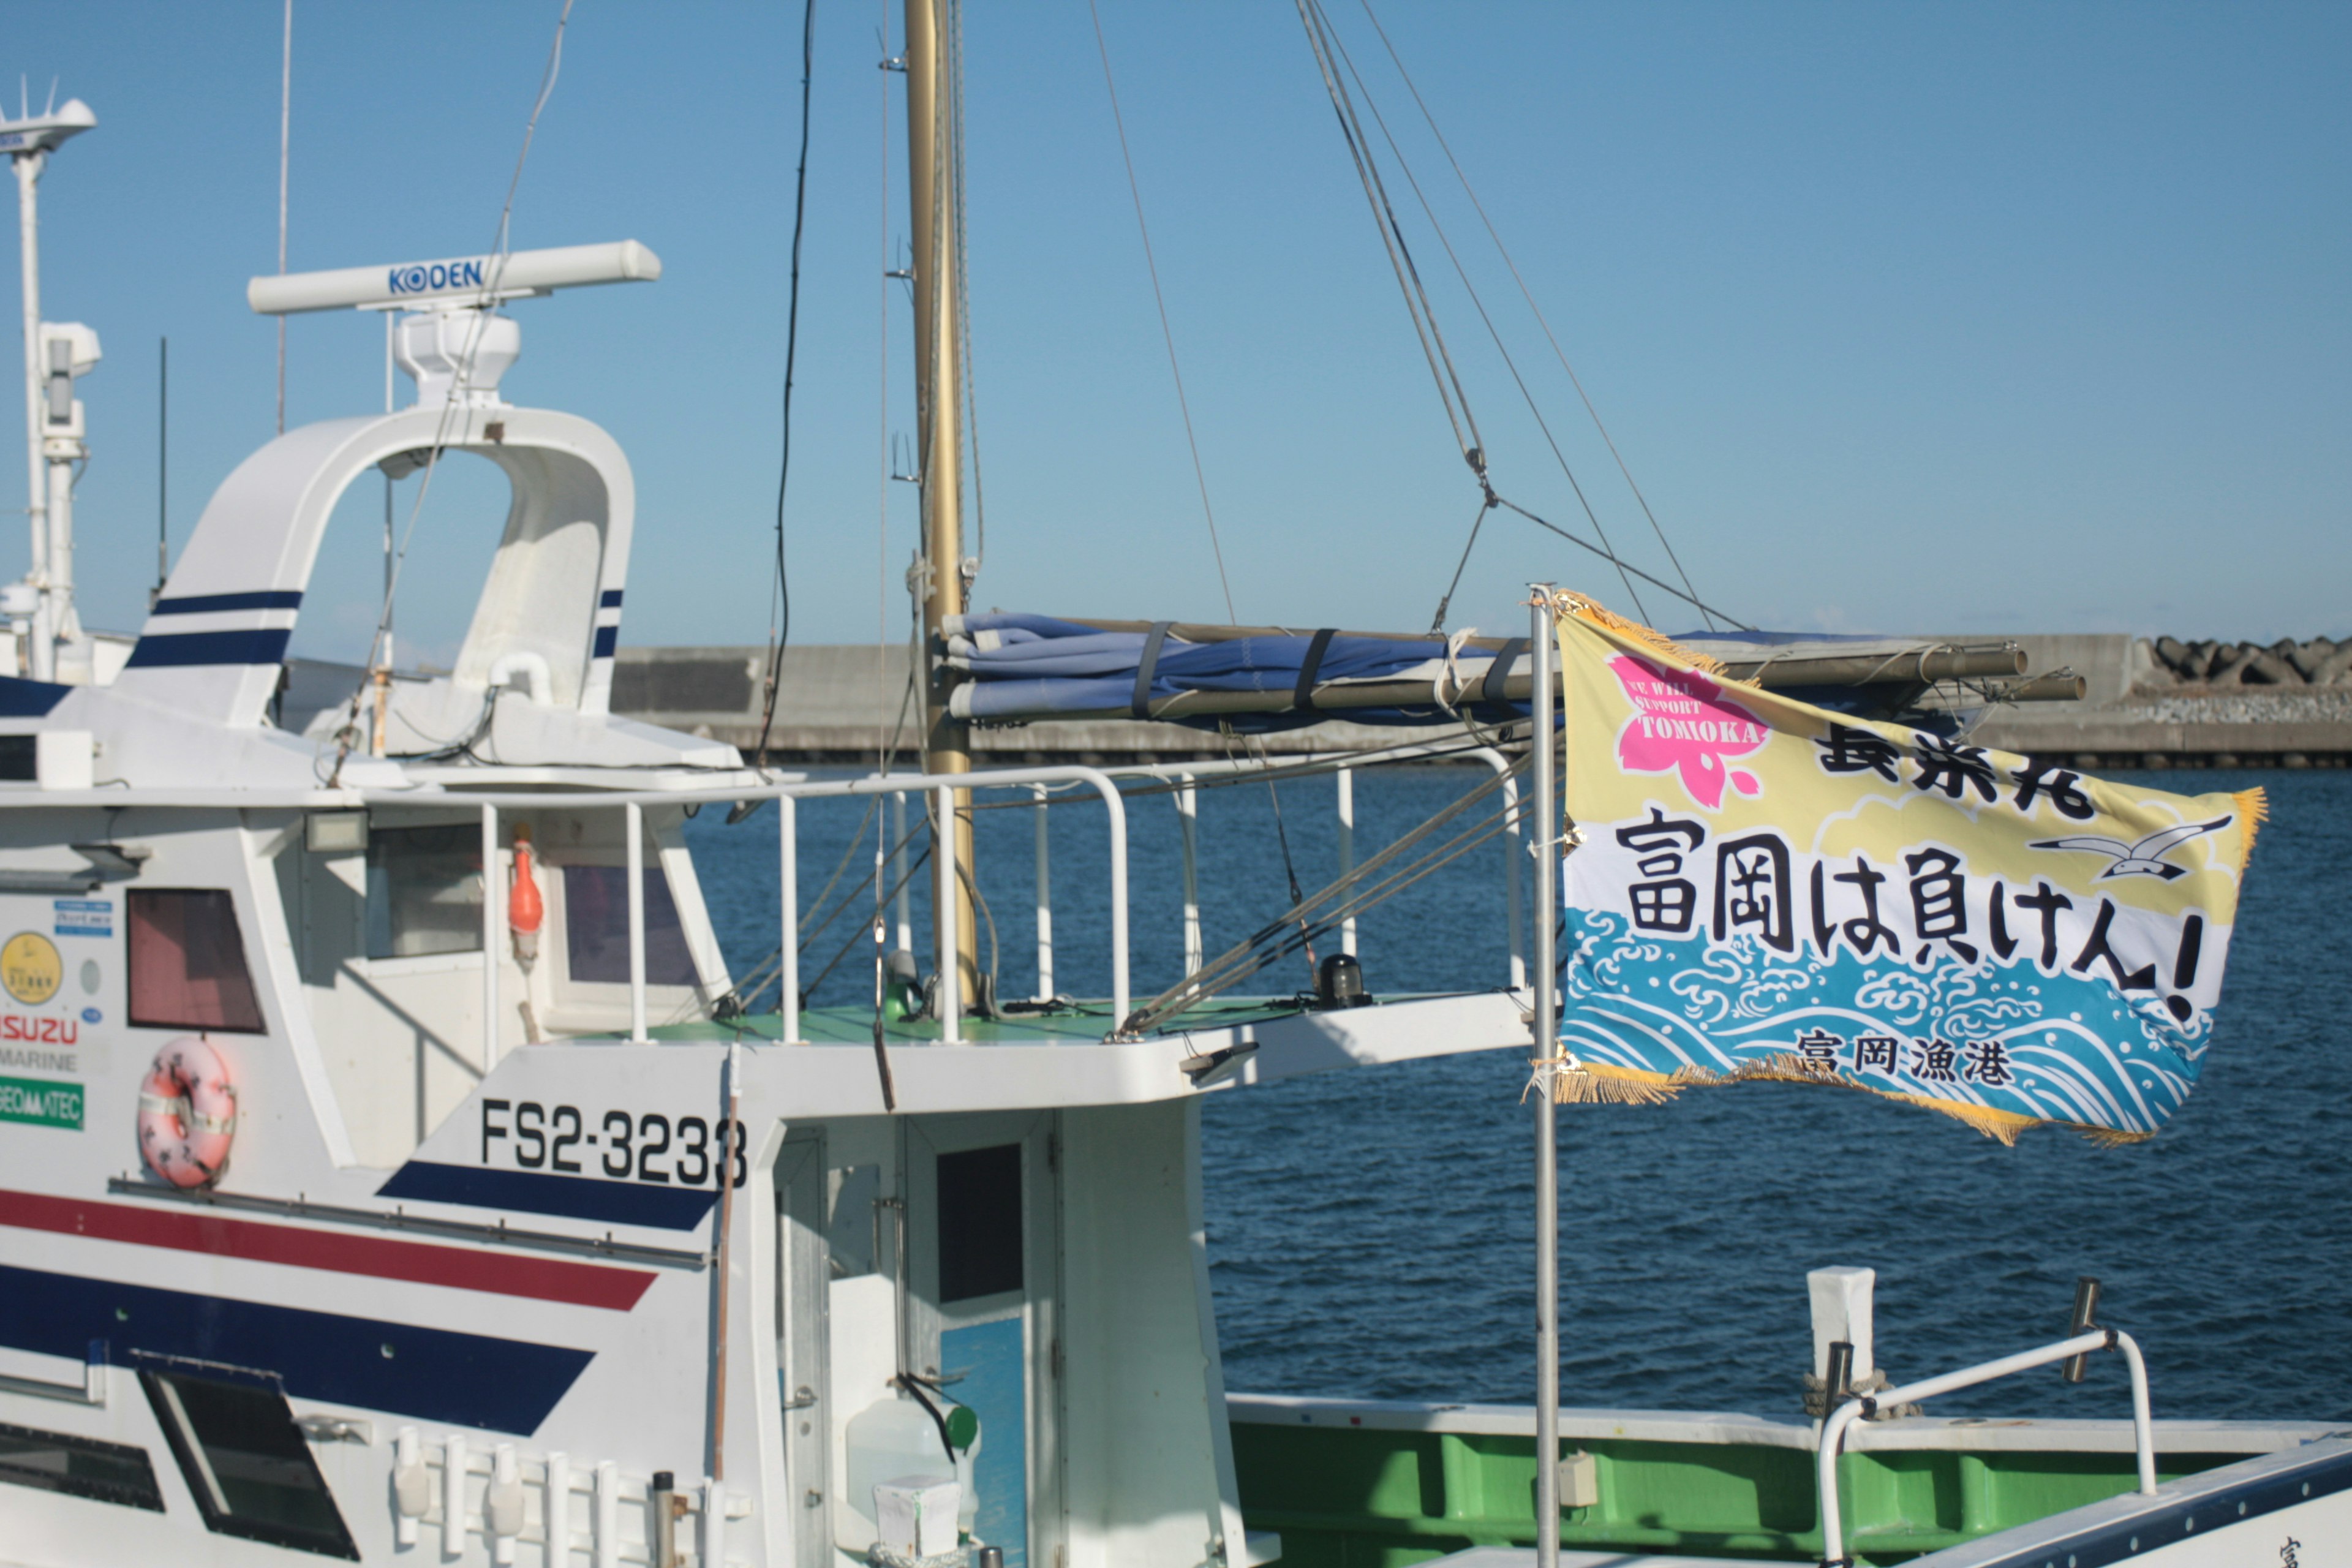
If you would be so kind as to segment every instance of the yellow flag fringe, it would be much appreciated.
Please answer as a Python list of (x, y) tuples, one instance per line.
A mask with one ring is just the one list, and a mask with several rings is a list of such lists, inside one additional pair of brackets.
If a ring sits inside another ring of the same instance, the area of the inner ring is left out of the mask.
[(2238, 868), (2242, 873), (2252, 855), (2261, 826), (2270, 818), (2266, 793), (2262, 787), (2256, 786), (2236, 794), (2233, 797), (2238, 807), (2242, 826), (2242, 839)]
[(1567, 612), (1580, 619), (1690, 666), (1712, 677), (1724, 677), (1726, 667), (1717, 659), (1685, 647), (1648, 626), (1622, 617), (1582, 595), (1561, 594), (1559, 602)]
[(1727, 1073), (1686, 1066), (1669, 1075), (1564, 1057), (1531, 1061), (1539, 1075), (1549, 1067), (1554, 1103), (1656, 1105), (1671, 1102), (1685, 1088), (1717, 1086), (1749, 1081), (1791, 1082), (1835, 1087), (1922, 1108), (1950, 1117), (2006, 1145), (2013, 1147), (2020, 1134), (2035, 1126), (2063, 1127), (2076, 1131), (2099, 1147), (2118, 1147), (2148, 1140), (2152, 1133), (2121, 1131), (2074, 1122), (2051, 1121), (2007, 1110), (1879, 1089), (1850, 1081), (1800, 1057), (1784, 1053)]

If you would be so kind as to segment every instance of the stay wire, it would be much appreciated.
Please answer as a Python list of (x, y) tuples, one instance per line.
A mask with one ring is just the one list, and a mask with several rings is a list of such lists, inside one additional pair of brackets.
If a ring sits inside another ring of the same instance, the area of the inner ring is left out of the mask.
[(760, 736), (754, 753), (757, 765), (765, 768), (772, 722), (779, 701), (783, 653), (789, 638), (792, 607), (786, 553), (785, 518), (792, 445), (792, 415), (796, 356), (813, 74), (814, 0), (803, 0), (803, 53), (800, 138), (791, 247), (787, 337), (782, 406), (782, 446), (775, 510), (775, 583), (772, 598), (771, 645)]
[(1498, 504), (1587, 551), (1600, 556), (1674, 597), (1687, 603), (1704, 614), (1717, 617), (1735, 629), (1756, 630), (1754, 626), (1688, 593), (1641, 569), (1623, 563), (1606, 550), (1577, 536), (1538, 514), (1507, 499), (1498, 498)]
[(1147, 222), (1108, 56), (1097, 0), (1087, 0), (1109, 100), (1163, 337), (1223, 594), (1230, 622), (1238, 623), (1199, 447), (1183, 384)]
[[(390, 572), (370, 654), (372, 667), (384, 647), (406, 557), (462, 397), (468, 387), (484, 327), (497, 301), (510, 252), (511, 214), (539, 121), (559, 79), (564, 37), (575, 0), (563, 0), (551, 43), (551, 48), (502, 205), (492, 249), (491, 265), (460, 359), (460, 373), (452, 378), (423, 468), (423, 477)], [(359, 711), (373, 674), (373, 667), (355, 687), (338, 736), (336, 758), (326, 782), (333, 788), (355, 741)]]
[[(1445, 230), (1368, 88), (1335, 30), (1331, 44), (1361, 95), (1392, 155), (1559, 466), (1612, 563), (1616, 564), (1623, 585), (1643, 622), (1651, 618), (1606, 531), (1573, 471)], [(1442, 601), (1433, 630), (1442, 629), (1446, 602)]]
[[(1683, 584), (1687, 603), (1699, 605), (1694, 584), (1579, 378), (1509, 251), (1414, 83), (1399, 53), (1372, 10), (1371, 0), (1359, 1), (1465, 194), (1568, 377)], [(1710, 618), (1710, 630), (1716, 613), (1701, 608)]]
[(1318, 0), (1297, 0), (1297, 9), (1391, 263), (1462, 455), (1484, 485), (1486, 478), (1485, 446), (1421, 279), (1342, 78), (1334, 62), (1335, 44), (1328, 35), (1329, 24)]

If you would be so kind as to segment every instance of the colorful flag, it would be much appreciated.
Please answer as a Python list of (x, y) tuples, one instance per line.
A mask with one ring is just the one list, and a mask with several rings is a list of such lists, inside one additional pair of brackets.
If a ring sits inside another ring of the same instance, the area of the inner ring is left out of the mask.
[(1656, 1100), (1686, 1086), (1753, 1079), (1842, 1084), (1955, 1115), (2005, 1142), (2037, 1122), (2070, 1126), (2107, 1142), (2148, 1138), (2173, 1114), (2196, 1082), (2210, 1040), (2243, 869), (2265, 809), (2260, 790), (2189, 797), (2109, 781), (1921, 730), (1851, 719), (1722, 678), (1719, 668), (1573, 595), (1559, 598), (1565, 750), (1560, 789), (1573, 846), (1565, 861), (1560, 1045), (1568, 1059), (1548, 1064), (1556, 1099)]

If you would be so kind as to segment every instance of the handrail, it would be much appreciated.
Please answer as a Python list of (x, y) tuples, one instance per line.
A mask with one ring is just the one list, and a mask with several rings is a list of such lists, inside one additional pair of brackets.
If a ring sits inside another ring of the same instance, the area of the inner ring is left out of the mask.
[[(498, 979), (503, 887), (498, 873), (500, 811), (539, 809), (577, 811), (621, 807), (627, 821), (631, 1039), (641, 1044), (648, 1038), (646, 997), (643, 890), (643, 807), (774, 799), (780, 801), (780, 832), (784, 837), (779, 901), (786, 907), (781, 923), (786, 995), (780, 999), (780, 1032), (786, 1042), (797, 1040), (800, 1012), (796, 989), (797, 891), (792, 875), (795, 816), (789, 806), (799, 800), (936, 791), (944, 815), (955, 791), (1014, 787), (1059, 783), (1087, 784), (1103, 799), (1108, 817), (1113, 1016), (1123, 1018), (1130, 1006), (1127, 827), (1123, 795), (1102, 770), (1070, 764), (950, 773), (889, 773), (835, 780), (803, 780), (687, 791), (448, 791), (427, 796), (435, 807), (476, 808), (481, 812), (484, 851), (484, 1072), (496, 1064), (499, 1020)], [(955, 974), (942, 980), (944, 1037), (948, 1044), (961, 1043)], [(421, 805), (416, 791), (357, 791), (362, 805)], [(951, 910), (954, 888), (943, 870), (940, 896)]]
[(2139, 1489), (2142, 1495), (2155, 1495), (2158, 1487), (2147, 1382), (2143, 1356), (2132, 1337), (2116, 1329), (2095, 1329), (2067, 1340), (1870, 1394), (1852, 1397), (1836, 1406), (1822, 1426), (1817, 1459), (1819, 1493), (1823, 1531), (1822, 1568), (1853, 1568), (1845, 1551), (1838, 1500), (1837, 1461), (1846, 1435), (1854, 1423), (1884, 1408), (1913, 1403), (2100, 1350), (2119, 1349), (2126, 1361), (2130, 1379)]

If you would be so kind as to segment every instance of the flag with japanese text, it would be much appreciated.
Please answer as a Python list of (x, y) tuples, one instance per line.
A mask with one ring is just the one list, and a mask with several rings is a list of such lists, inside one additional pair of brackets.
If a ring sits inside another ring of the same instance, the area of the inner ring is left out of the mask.
[(2068, 1126), (2112, 1142), (2152, 1136), (2196, 1083), (2208, 1047), (2244, 868), (2265, 809), (2260, 791), (2187, 796), (2108, 781), (1922, 729), (1849, 718), (1726, 679), (1717, 668), (1581, 598), (1559, 599), (1564, 729), (1561, 794), (1573, 847), (1565, 859), (1559, 1059), (1550, 1073), (1557, 1099), (1657, 1100), (1689, 1085), (1756, 1079), (1840, 1084), (1946, 1111), (2006, 1142), (2035, 1123)]

